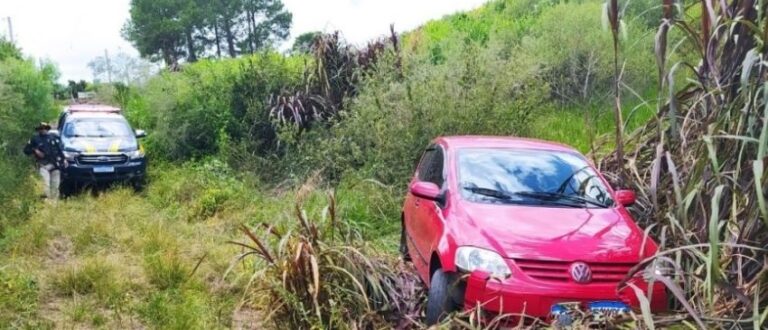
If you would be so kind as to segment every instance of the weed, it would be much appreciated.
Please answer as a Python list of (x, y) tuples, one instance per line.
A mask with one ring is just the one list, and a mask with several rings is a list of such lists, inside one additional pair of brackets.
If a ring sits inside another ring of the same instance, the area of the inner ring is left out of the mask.
[(102, 300), (117, 299), (122, 295), (123, 287), (121, 282), (117, 280), (116, 267), (100, 258), (97, 257), (88, 259), (70, 266), (62, 266), (53, 280), (52, 283), (53, 288), (57, 294), (68, 297), (79, 295), (88, 295), (93, 294)]
[[(764, 327), (767, 313), (764, 306), (768, 303), (768, 288), (765, 284), (768, 217), (765, 208), (765, 162), (768, 133), (766, 94), (765, 34), (752, 27), (765, 26), (764, 5), (748, 1), (737, 1), (726, 4), (705, 0), (688, 9), (677, 8), (672, 1), (663, 1), (663, 19), (658, 33), (655, 47), (660, 78), (659, 93), (662, 97), (655, 118), (629, 136), (625, 154), (619, 149), (603, 161), (603, 165), (618, 173), (627, 173), (616, 184), (631, 186), (639, 192), (640, 197), (634, 211), (636, 218), (660, 239), (662, 248), (656, 257), (646, 261), (643, 266), (662, 263), (672, 270), (666, 274), (657, 274), (653, 277), (667, 286), (677, 304), (677, 308), (690, 323), (702, 328), (715, 327)], [(683, 45), (668, 49), (669, 33), (672, 28), (684, 31)], [(643, 317), (647, 326), (667, 324), (645, 312)], [(693, 77), (682, 84), (676, 70), (688, 71), (683, 76)], [(616, 1), (612, 1), (611, 18), (617, 17)], [(682, 61), (674, 63), (675, 53), (691, 52), (677, 55)]]
[(0, 267), (0, 324), (6, 324), (22, 326), (24, 319), (30, 320), (34, 318), (37, 312), (38, 296), (40, 290), (37, 279), (29, 275), (22, 274), (10, 267)]
[(313, 220), (302, 207), (302, 203), (311, 193), (312, 188), (305, 186), (299, 193), (295, 210), (296, 229), (281, 233), (268, 224), (261, 226), (258, 235), (246, 227), (242, 228), (249, 239), (248, 243), (232, 242), (246, 250), (236, 259), (242, 261), (249, 256), (258, 256), (262, 261), (251, 278), (248, 301), (255, 307), (265, 306), (266, 320), (273, 322), (277, 327), (288, 325), (293, 328), (383, 327), (399, 318), (415, 313), (412, 306), (402, 293), (416, 277), (399, 274), (385, 259), (364, 254), (360, 245), (345, 238), (337, 232), (344, 224), (337, 214), (335, 194), (328, 193), (328, 203), (321, 213), (319, 221)]
[(166, 252), (161, 252), (149, 255), (145, 258), (144, 269), (150, 283), (159, 290), (177, 289), (186, 282), (191, 274), (191, 268), (183, 262), (176, 251), (168, 251)]

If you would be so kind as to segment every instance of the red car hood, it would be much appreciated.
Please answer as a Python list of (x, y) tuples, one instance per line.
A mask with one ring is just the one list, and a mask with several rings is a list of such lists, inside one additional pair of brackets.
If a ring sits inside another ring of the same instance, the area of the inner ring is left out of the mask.
[[(632, 221), (628, 215), (624, 216), (616, 209), (590, 209), (539, 207), (473, 203), (463, 202), (460, 208), (465, 212), (463, 219), (448, 225), (459, 234), (461, 243), (491, 249), (509, 258), (540, 259), (598, 262), (636, 262), (654, 253), (656, 246), (650, 239), (643, 243), (644, 234)], [(646, 252), (641, 255), (641, 248)]]

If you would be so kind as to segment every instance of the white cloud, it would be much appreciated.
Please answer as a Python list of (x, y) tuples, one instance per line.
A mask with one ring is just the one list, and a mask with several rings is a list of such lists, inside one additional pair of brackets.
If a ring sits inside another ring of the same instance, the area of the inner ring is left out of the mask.
[[(14, 36), (26, 54), (52, 60), (58, 64), (64, 80), (92, 79), (87, 63), (92, 59), (103, 54), (106, 48), (113, 52), (121, 49), (132, 54), (137, 54), (130, 44), (121, 38), (120, 31), (129, 14), (129, 0), (0, 0), (0, 18), (10, 16), (13, 22)], [(288, 10), (293, 13), (292, 37), (304, 32), (319, 30), (329, 32), (339, 29), (350, 42), (361, 44), (370, 39), (388, 33), (389, 24), (394, 23), (397, 30), (402, 31), (412, 29), (431, 19), (435, 19), (457, 11), (466, 10), (482, 5), (487, 0), (287, 0), (283, 0)], [(4, 18), (0, 23), (0, 33), (5, 33), (6, 26)]]

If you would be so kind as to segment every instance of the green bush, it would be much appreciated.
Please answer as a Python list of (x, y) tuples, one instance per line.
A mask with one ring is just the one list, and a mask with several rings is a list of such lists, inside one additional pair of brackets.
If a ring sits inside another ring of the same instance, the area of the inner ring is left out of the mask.
[[(359, 176), (402, 187), (422, 150), (435, 136), (457, 134), (485, 134), (541, 137), (576, 143), (583, 149), (591, 135), (609, 132), (609, 125), (600, 125), (585, 135), (585, 125), (558, 125), (567, 129), (561, 132), (542, 132), (541, 127), (562, 111), (567, 118), (583, 118), (594, 115), (596, 122), (609, 124), (604, 109), (612, 109), (613, 43), (610, 31), (601, 27), (602, 1), (560, 3), (553, 1), (499, 0), (472, 11), (448, 16), (405, 34), (397, 50), (389, 44), (377, 45), (386, 50), (380, 52), (360, 51), (357, 56), (374, 54), (376, 63), (355, 74), (354, 93), (341, 97), (341, 113), (325, 122), (300, 129), (274, 121), (270, 116), (270, 97), (304, 92), (302, 83), (315, 73), (312, 61), (305, 55), (287, 57), (274, 53), (265, 53), (239, 59), (201, 62), (184, 66), (180, 72), (163, 72), (138, 89), (115, 86), (109, 95), (126, 109), (126, 114), (138, 127), (149, 129), (150, 137), (144, 142), (151, 157), (172, 160), (194, 160), (212, 156), (225, 160), (234, 171), (254, 172), (264, 181), (274, 184), (299, 183), (318, 169), (330, 182), (339, 182), (345, 173), (358, 172)], [(653, 71), (652, 34), (645, 25), (630, 18), (623, 27), (622, 53), (623, 79), (632, 89), (625, 89), (625, 108), (632, 109), (654, 95), (655, 81), (648, 73)], [(198, 202), (191, 207), (203, 218), (213, 215), (230, 195), (214, 187), (204, 196), (186, 196)], [(183, 198), (183, 186), (192, 183), (178, 183)], [(579, 135), (576, 142), (568, 138), (574, 134)]]
[(0, 188), (0, 207), (4, 210), (0, 215), (0, 238), (4, 235), (5, 226), (11, 221), (16, 222), (26, 217), (30, 211), (34, 193), (33, 187), (29, 179), (33, 169), (32, 162), (21, 151), (28, 138), (32, 135), (34, 124), (52, 119), (56, 113), (53, 101), (53, 83), (57, 78), (58, 74), (54, 66), (48, 63), (38, 66), (34, 61), (21, 59), (21, 51), (12, 44), (0, 39)]
[(146, 143), (151, 156), (171, 160), (184, 160), (203, 157), (233, 150), (241, 151), (237, 146), (244, 145), (244, 152), (258, 150), (273, 143), (275, 135), (270, 122), (267, 103), (271, 96), (278, 93), (282, 88), (296, 84), (300, 77), (302, 61), (300, 57), (289, 58), (273, 53), (266, 53), (243, 58), (221, 61), (207, 60), (184, 66), (180, 72), (164, 72), (152, 78), (146, 85), (121, 100), (127, 116), (136, 125), (151, 131)]
[(428, 54), (414, 58), (404, 64), (402, 77), (393, 62), (393, 58), (382, 60), (378, 70), (362, 84), (359, 95), (348, 104), (341, 120), (327, 131), (305, 134), (300, 140), (286, 140), (282, 167), (301, 172), (323, 169), (329, 178), (337, 181), (345, 171), (362, 170), (363, 176), (376, 179), (388, 184), (402, 184), (407, 180), (421, 152), (431, 139), (439, 135), (469, 134), (524, 135), (531, 115), (540, 108), (547, 107), (546, 97), (548, 89), (526, 58), (502, 59), (495, 50), (468, 43), (460, 52), (448, 55), (444, 64), (432, 65)]

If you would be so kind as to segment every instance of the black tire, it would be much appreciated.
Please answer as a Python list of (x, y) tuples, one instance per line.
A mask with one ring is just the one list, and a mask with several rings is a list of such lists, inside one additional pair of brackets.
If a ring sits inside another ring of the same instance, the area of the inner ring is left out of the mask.
[(139, 193), (143, 192), (146, 185), (146, 179), (143, 177), (140, 178), (131, 180), (131, 185), (134, 190), (134, 192)]
[(404, 224), (401, 230), (401, 236), (399, 250), (401, 257), (403, 261), (408, 262), (412, 260), (408, 250), (407, 241)]
[(61, 184), (60, 185), (60, 194), (62, 198), (67, 198), (72, 196), (76, 194), (77, 192), (77, 185), (75, 181), (71, 180), (62, 180)]
[(460, 306), (455, 300), (455, 290), (457, 290), (457, 276), (443, 272), (441, 269), (437, 269), (432, 276), (428, 296), (426, 310), (426, 318), (425, 322), (428, 327), (436, 324), (443, 320), (451, 313), (459, 310)]

